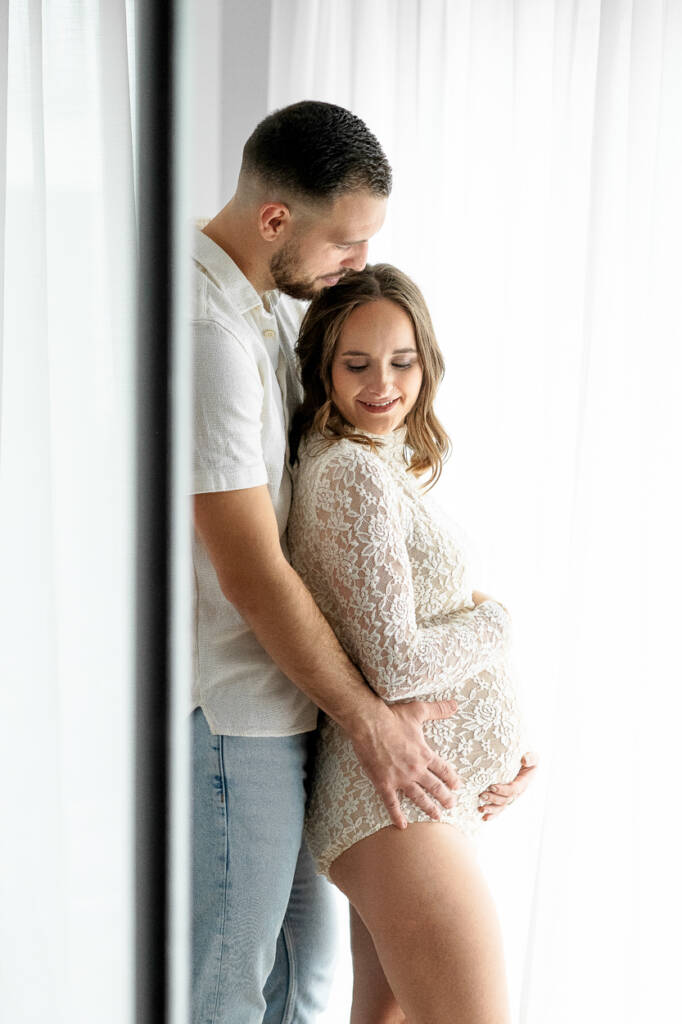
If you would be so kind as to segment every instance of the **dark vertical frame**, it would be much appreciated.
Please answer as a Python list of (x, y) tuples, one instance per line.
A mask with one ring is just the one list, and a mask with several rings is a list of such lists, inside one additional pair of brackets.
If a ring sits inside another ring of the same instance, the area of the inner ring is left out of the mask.
[(169, 900), (171, 860), (170, 816), (171, 798), (171, 766), (172, 588), (173, 415), (172, 384), (174, 321), (174, 239), (176, 235), (174, 128), (177, 98), (174, 57), (178, 19), (175, 0), (136, 0), (136, 76), (138, 163), (137, 190), (138, 229), (137, 370), (136, 644), (135, 803), (135, 1024), (165, 1024), (169, 1019), (170, 911)]

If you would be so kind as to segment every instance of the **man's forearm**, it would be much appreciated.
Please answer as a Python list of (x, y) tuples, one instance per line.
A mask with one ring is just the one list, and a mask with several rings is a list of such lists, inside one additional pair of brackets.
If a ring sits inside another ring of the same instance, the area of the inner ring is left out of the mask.
[(347, 732), (353, 734), (369, 725), (368, 719), (380, 713), (381, 700), (370, 688), (356, 667), (351, 663), (302, 580), (291, 566), (283, 559), (266, 572), (242, 581), (226, 595), (249, 625), (261, 644), (289, 679)]

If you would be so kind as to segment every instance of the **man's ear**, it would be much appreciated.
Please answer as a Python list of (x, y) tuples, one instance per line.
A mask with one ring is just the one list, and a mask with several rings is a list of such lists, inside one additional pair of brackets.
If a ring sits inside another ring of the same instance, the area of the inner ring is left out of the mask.
[(291, 220), (291, 213), (288, 207), (282, 203), (271, 202), (262, 205), (258, 212), (258, 229), (263, 240), (270, 242), (280, 239), (283, 233), (290, 224)]

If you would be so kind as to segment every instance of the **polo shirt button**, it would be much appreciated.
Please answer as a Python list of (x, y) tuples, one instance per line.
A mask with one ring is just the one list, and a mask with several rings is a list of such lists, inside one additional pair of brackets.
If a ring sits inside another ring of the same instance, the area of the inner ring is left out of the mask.
[(263, 335), (268, 338), (272, 338), (275, 337), (275, 333), (276, 332), (271, 329), (266, 329), (263, 331)]

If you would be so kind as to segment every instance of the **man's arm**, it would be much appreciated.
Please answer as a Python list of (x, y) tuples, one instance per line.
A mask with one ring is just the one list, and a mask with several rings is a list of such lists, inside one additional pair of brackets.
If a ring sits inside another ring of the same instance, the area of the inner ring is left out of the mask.
[(434, 818), (438, 818), (437, 800), (442, 806), (451, 807), (458, 780), (452, 766), (435, 754), (423, 738), (422, 725), (426, 719), (450, 717), (456, 709), (455, 702), (415, 703), (388, 706), (371, 690), (346, 655), (306, 587), (282, 553), (275, 514), (266, 485), (238, 490), (195, 495), (195, 526), (216, 571), (223, 594), (236, 607), (267, 652), (290, 679), (349, 734), (362, 765), (384, 801), (396, 826), (405, 826), (396, 791), (400, 790)]

